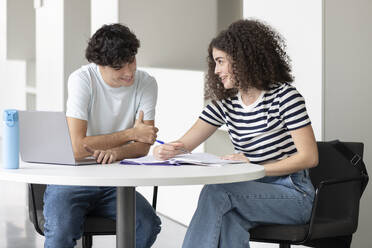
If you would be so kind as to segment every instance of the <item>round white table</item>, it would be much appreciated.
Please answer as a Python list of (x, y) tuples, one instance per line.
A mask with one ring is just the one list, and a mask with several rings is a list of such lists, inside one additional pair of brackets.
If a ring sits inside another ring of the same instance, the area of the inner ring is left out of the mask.
[(227, 183), (254, 180), (264, 176), (264, 167), (252, 164), (233, 164), (215, 167), (199, 166), (153, 166), (131, 165), (121, 165), (117, 163), (109, 165), (89, 165), (71, 166), (30, 163), (20, 162), (20, 168), (14, 170), (4, 169), (0, 169), (0, 180), (40, 184), (70, 185), (93, 186), (113, 186), (117, 187), (117, 201), (116, 242), (118, 248), (135, 248), (135, 186), (189, 185)]

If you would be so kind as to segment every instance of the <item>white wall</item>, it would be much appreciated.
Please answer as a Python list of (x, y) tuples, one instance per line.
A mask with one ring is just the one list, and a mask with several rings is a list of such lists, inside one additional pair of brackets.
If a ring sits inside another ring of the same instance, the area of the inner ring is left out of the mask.
[(119, 0), (104, 0), (106, 1), (98, 0), (92, 0), (90, 1), (91, 7), (91, 35), (92, 35), (104, 24), (108, 24), (115, 23), (119, 22)]
[(24, 94), (24, 92), (26, 81), (26, 62), (18, 60), (16, 61), (12, 61), (0, 60), (0, 75), (3, 75), (4, 79), (1, 80), (0, 85), (0, 111), (1, 115), (0, 126), (0, 138), (2, 137), (3, 129), (3, 113), (4, 109), (8, 109), (12, 108), (17, 109), (24, 110), (26, 105)]
[[(204, 71), (182, 70), (161, 68), (141, 67), (137, 69), (146, 71), (156, 79), (158, 86), (158, 95), (156, 108), (155, 125), (159, 127), (158, 138), (166, 142), (177, 140), (192, 126), (197, 119), (203, 108), (204, 98)], [(203, 151), (204, 149), (203, 144), (195, 149), (197, 151)]]
[(243, 0), (235, 0), (231, 1), (221, 0), (217, 0), (217, 31), (219, 32), (227, 28), (231, 23), (240, 19), (243, 17)]
[(140, 66), (151, 67), (203, 70), (206, 66), (207, 47), (211, 39), (215, 35), (217, 28), (217, 0), (190, 0), (186, 1), (182, 0), (159, 0), (155, 1), (147, 0), (136, 1), (130, 0), (121, 0), (119, 10), (119, 20), (130, 27), (141, 41), (141, 47), (137, 57), (137, 61)]
[(37, 90), (38, 99), (37, 100), (37, 109), (40, 110), (59, 111), (63, 110), (64, 100), (64, 70), (63, 55), (64, 51), (63, 44), (63, 18), (64, 1), (44, 1), (44, 5), (36, 9), (36, 68)]
[(91, 30), (91, 15), (90, 0), (64, 0), (64, 25), (63, 29), (64, 35), (64, 39), (63, 70), (64, 93), (65, 91), (63, 102), (65, 110), (65, 104), (67, 100), (67, 84), (68, 78), (71, 73), (79, 68), (83, 65), (88, 63), (85, 57), (85, 50), (88, 41), (91, 36), (90, 32)]
[(7, 0), (7, 33), (6, 37), (8, 46), (7, 47), (7, 59), (23, 59), (27, 60), (35, 58), (35, 13), (33, 10), (33, 1), (25, 0)]
[(7, 42), (7, 0), (0, 0), (0, 60), (6, 60)]

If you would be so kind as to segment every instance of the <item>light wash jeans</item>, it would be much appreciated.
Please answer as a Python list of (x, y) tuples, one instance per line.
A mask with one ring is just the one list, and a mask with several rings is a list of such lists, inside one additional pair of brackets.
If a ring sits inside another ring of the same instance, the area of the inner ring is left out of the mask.
[[(44, 195), (44, 212), (45, 222), (44, 227), (45, 241), (44, 248), (73, 248), (76, 244), (76, 240), (82, 237), (84, 219), (88, 215), (103, 216), (115, 220), (116, 218), (116, 187), (98, 187), (76, 186), (70, 186), (48, 185)], [(136, 192), (136, 248), (146, 248), (151, 247), (155, 240), (157, 235), (160, 231), (161, 222), (159, 218), (152, 207), (142, 195)]]
[(300, 224), (307, 223), (310, 217), (314, 195), (314, 189), (309, 177), (307, 171), (300, 171), (289, 176), (277, 177), (266, 177), (258, 180), (236, 183), (208, 185), (204, 186), (200, 195), (198, 205), (187, 231), (182, 248), (249, 248), (249, 230), (254, 227), (261, 224)]

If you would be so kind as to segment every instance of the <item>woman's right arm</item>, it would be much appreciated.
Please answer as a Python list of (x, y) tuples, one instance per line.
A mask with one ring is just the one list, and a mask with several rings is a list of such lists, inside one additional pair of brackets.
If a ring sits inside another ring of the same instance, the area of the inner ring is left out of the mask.
[(158, 159), (165, 160), (174, 157), (175, 155), (183, 153), (182, 150), (192, 151), (194, 149), (212, 135), (216, 131), (218, 127), (210, 124), (204, 121), (199, 118), (195, 123), (183, 136), (183, 137), (176, 141), (169, 143), (161, 145), (155, 147), (153, 151), (153, 155)]

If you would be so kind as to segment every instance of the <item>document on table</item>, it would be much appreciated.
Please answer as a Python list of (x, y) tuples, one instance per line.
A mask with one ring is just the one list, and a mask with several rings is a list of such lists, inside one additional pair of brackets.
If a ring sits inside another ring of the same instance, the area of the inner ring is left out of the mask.
[(121, 164), (132, 165), (171, 165), (175, 166), (180, 165), (188, 165), (211, 166), (221, 166), (227, 164), (234, 164), (245, 163), (241, 161), (224, 160), (215, 155), (207, 153), (190, 153), (188, 154), (180, 154), (168, 160), (162, 161), (163, 160), (158, 160), (153, 156), (151, 155), (133, 159), (125, 159), (120, 162)]

